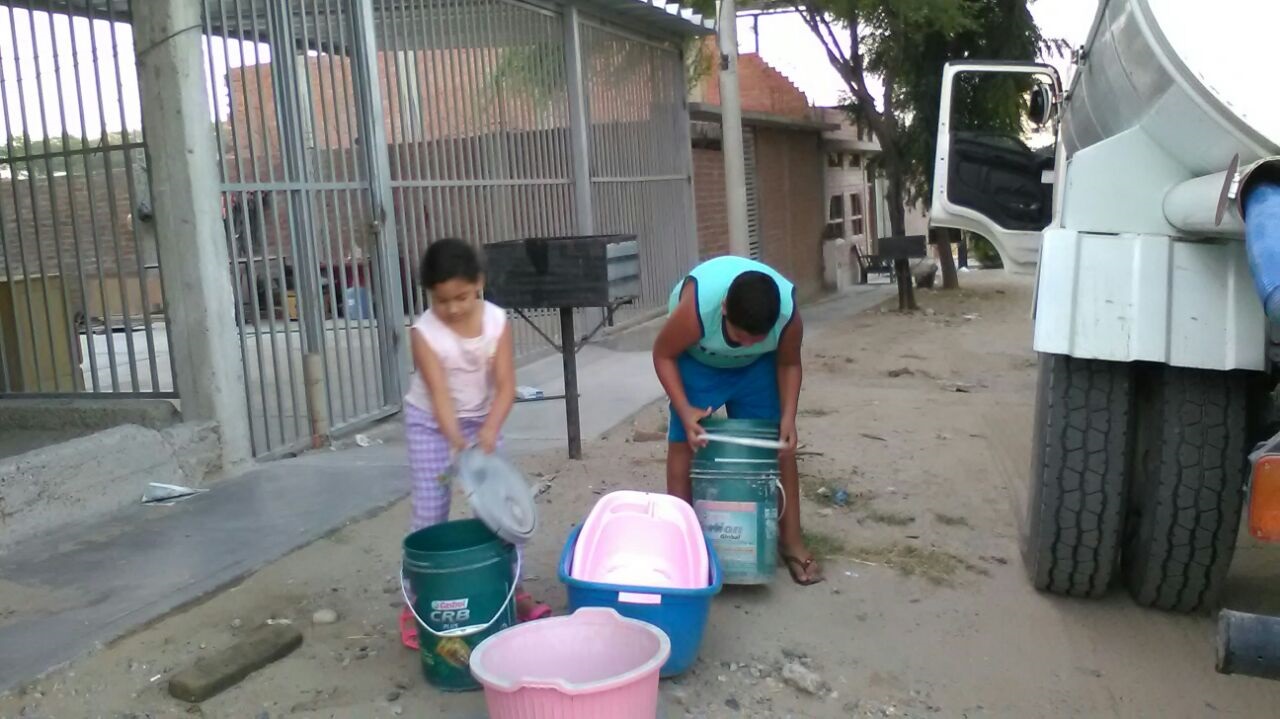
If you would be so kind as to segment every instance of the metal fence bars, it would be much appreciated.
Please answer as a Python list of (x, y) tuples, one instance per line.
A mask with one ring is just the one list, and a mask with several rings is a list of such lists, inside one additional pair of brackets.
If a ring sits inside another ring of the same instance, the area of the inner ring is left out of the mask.
[[(611, 232), (638, 235), (644, 283), (634, 314), (662, 307), (670, 288), (696, 259), (692, 220), (691, 173), (682, 58), (677, 46), (645, 39), (573, 11), (509, 0), (205, 0), (212, 113), (222, 155), (224, 219), (231, 252), (255, 450), (261, 455), (289, 451), (315, 436), (382, 416), (399, 406), (399, 368), (408, 366), (408, 347), (394, 340), (407, 321), (428, 308), (416, 281), (416, 267), (430, 241), (459, 236), (479, 245), (530, 237)], [(537, 328), (516, 324), (517, 353), (524, 358), (546, 350), (540, 334), (559, 339), (560, 323), (552, 311), (532, 311)], [(596, 325), (601, 310), (578, 310), (580, 328)], [(575, 146), (574, 127), (588, 140)]]
[(132, 35), (125, 2), (85, 4), (75, 15), (0, 4), (0, 73), (3, 96), (0, 112), (5, 136), (0, 159), (0, 397), (23, 396), (175, 397), (147, 171), (147, 149), (142, 133)]
[(388, 415), (400, 406), (396, 336), (402, 313), (385, 305), (400, 292), (386, 266), (398, 261), (381, 250), (383, 219), (371, 210), (377, 205), (376, 148), (366, 138), (378, 134), (368, 94), (373, 83), (360, 59), (368, 52), (360, 3), (349, 0), (208, 0), (204, 2), (211, 103), (221, 161), (223, 208), (255, 453), (261, 456), (291, 452), (319, 438)]

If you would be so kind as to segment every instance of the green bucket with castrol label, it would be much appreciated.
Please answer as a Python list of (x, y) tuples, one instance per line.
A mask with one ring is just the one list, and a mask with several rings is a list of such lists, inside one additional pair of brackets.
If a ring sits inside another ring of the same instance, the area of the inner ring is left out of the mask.
[(470, 672), (469, 663), (472, 650), (488, 637), (514, 624), (516, 615), (514, 597), (519, 570), (518, 555), (513, 545), (503, 540), (478, 519), (464, 519), (433, 525), (408, 535), (403, 542), (402, 587), (407, 605), (412, 608), (417, 620), (422, 671), (428, 683), (443, 691), (466, 691), (478, 689), (479, 685)]
[[(725, 584), (747, 585), (769, 583), (776, 572), (779, 508), (781, 486), (777, 449), (713, 441), (696, 453), (691, 470), (693, 504), (706, 540), (713, 545), (720, 560)], [(738, 440), (763, 440), (764, 444), (777, 441), (780, 433), (777, 423), (772, 421), (723, 419), (713, 418), (701, 423), (707, 434)]]

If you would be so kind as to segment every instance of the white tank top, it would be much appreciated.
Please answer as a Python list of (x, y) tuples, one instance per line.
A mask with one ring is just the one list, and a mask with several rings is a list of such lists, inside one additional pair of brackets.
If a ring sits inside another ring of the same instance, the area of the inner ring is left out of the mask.
[[(486, 301), (483, 307), (482, 329), (480, 335), (472, 338), (462, 337), (442, 322), (429, 310), (420, 316), (412, 327), (428, 344), (443, 367), (450, 396), (457, 418), (473, 418), (488, 415), (493, 399), (494, 367), (498, 345), (506, 326), (507, 318), (505, 311)], [(404, 400), (431, 415), (433, 411), (430, 393), (420, 373), (415, 372), (410, 381), (410, 389)]]

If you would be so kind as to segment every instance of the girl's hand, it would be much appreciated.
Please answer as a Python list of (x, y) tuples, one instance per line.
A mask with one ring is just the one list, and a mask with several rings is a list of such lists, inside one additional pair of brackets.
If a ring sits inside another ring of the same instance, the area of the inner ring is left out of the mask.
[(498, 431), (487, 427), (482, 427), (477, 436), (477, 443), (481, 450), (486, 454), (492, 454), (496, 451), (498, 438)]
[(467, 444), (465, 438), (460, 435), (448, 438), (451, 454), (456, 455), (467, 449)]

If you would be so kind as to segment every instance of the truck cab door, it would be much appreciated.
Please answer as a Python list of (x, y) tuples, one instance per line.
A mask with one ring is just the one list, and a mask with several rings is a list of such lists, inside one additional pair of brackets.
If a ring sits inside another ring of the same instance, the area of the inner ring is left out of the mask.
[(948, 63), (944, 70), (929, 226), (954, 228), (975, 232), (989, 239), (1000, 254), (1007, 270), (1017, 273), (1034, 273), (1039, 250), (1041, 231), (1051, 224), (1053, 217), (1055, 166), (1055, 148), (1031, 150), (1020, 137), (958, 128), (952, 119), (955, 78), (966, 73), (1011, 73), (1028, 75), (1039, 81), (1033, 88), (1029, 104), (1032, 125), (1042, 126), (1053, 121), (1061, 88), (1056, 70), (1047, 64), (974, 62)]

